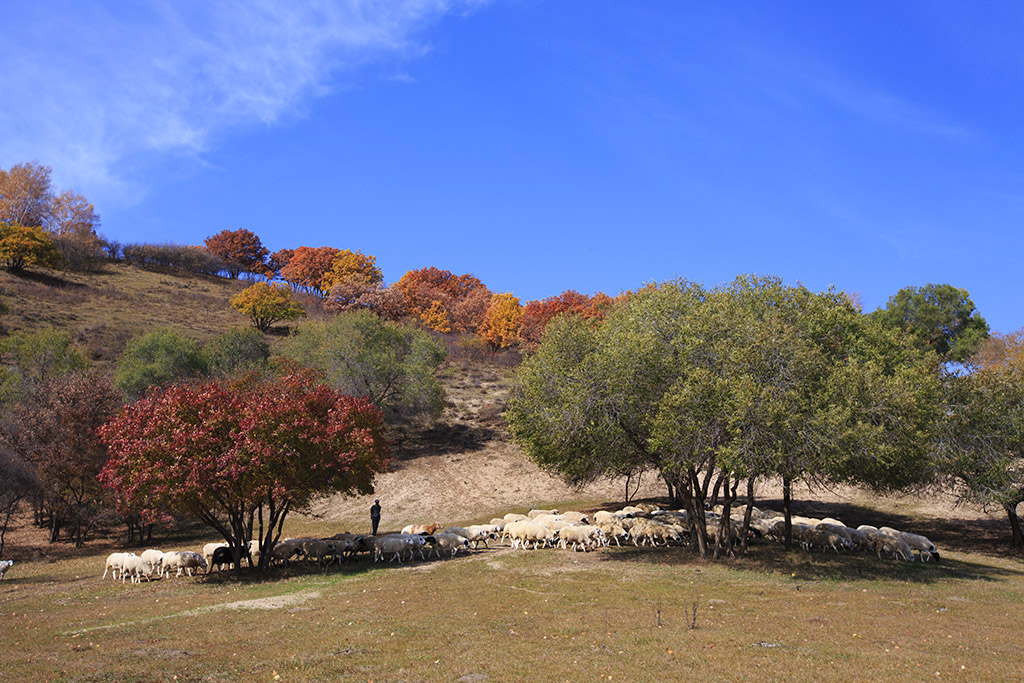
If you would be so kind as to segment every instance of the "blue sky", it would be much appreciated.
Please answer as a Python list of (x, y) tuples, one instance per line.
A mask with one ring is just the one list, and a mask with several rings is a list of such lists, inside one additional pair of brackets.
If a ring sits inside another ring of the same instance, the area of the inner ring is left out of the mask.
[(0, 2), (6, 45), (0, 56), (0, 167), (35, 159), (52, 167), (56, 188), (74, 188), (96, 202), (106, 236), (123, 241), (198, 243), (223, 228), (254, 230), (269, 248), (328, 245), (374, 253), (389, 282), (411, 269), (430, 265), (475, 274), (496, 291), (513, 291), (525, 300), (573, 289), (613, 293), (677, 276), (717, 285), (741, 273), (775, 274), (819, 290), (830, 285), (861, 294), (867, 311), (880, 306), (902, 286), (944, 281), (966, 289), (995, 330), (1024, 327), (1018, 296), (1024, 210), (1024, 5), (986, 2), (985, 9), (953, 2), (777, 3), (461, 1), (277, 3), (245, 2)]

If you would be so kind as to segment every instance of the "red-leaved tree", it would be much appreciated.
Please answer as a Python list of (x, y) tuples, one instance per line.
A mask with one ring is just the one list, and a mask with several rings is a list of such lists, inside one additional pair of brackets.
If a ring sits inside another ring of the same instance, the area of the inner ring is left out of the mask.
[(295, 289), (302, 289), (323, 299), (329, 286), (325, 281), (325, 276), (332, 270), (335, 258), (340, 253), (339, 249), (331, 247), (320, 247), (316, 248), (301, 246), (296, 249), (286, 265), (280, 269), (280, 275)]
[(568, 290), (559, 295), (529, 302), (523, 308), (522, 326), (520, 333), (525, 344), (529, 347), (535, 347), (542, 340), (547, 324), (559, 314), (574, 314), (586, 318), (602, 319), (612, 306), (615, 301), (606, 294), (598, 292), (591, 297), (572, 290)]
[(371, 493), (374, 475), (385, 470), (388, 463), (383, 415), (368, 399), (345, 396), (317, 382), (309, 372), (294, 370), (270, 381), (251, 377), (232, 383), (177, 384), (154, 392), (130, 405), (100, 430), (111, 456), (99, 477), (114, 493), (120, 508), (142, 509), (148, 513), (175, 512), (198, 518), (223, 536), (232, 549), (236, 567), (248, 551), (248, 542), (255, 537), (260, 545), (260, 569), (266, 569), (288, 512), (306, 509), (315, 498), (332, 493)]
[(262, 274), (268, 250), (262, 246), (261, 241), (257, 235), (247, 229), (241, 228), (236, 230), (224, 230), (205, 239), (206, 249), (223, 260), (227, 266), (228, 272), (231, 278), (237, 278), (240, 273), (258, 273)]

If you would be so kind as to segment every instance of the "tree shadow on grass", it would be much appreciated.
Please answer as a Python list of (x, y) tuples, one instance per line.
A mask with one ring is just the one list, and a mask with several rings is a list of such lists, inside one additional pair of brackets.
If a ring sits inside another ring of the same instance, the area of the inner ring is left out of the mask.
[(59, 276), (44, 272), (40, 272), (29, 270), (13, 271), (7, 270), (8, 274), (21, 280), (51, 287), (70, 289), (86, 289), (87, 285), (65, 279)]
[(698, 571), (713, 566), (780, 576), (799, 581), (888, 581), (926, 584), (953, 579), (985, 581), (999, 581), (1014, 577), (1024, 577), (1024, 567), (1018, 570), (982, 563), (945, 557), (939, 562), (906, 562), (886, 558), (880, 559), (873, 553), (846, 553), (794, 550), (788, 552), (775, 542), (757, 541), (748, 548), (748, 555), (714, 560), (702, 560), (688, 547), (624, 547), (602, 555), (602, 560), (610, 562), (640, 562), (648, 564), (669, 565)]

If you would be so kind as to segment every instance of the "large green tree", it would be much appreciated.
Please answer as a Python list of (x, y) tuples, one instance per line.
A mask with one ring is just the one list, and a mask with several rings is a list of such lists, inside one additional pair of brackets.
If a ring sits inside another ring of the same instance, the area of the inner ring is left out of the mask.
[(445, 350), (427, 333), (401, 324), (383, 320), (369, 311), (361, 310), (341, 314), (327, 322), (312, 321), (300, 325), (289, 341), (285, 356), (301, 364), (321, 371), (331, 386), (344, 394), (367, 397), (384, 412), (385, 417), (391, 425), (421, 416), (436, 417), (443, 408), (444, 391), (436, 377), (436, 370), (445, 357)]
[(975, 353), (980, 343), (988, 336), (989, 328), (987, 323), (977, 310), (967, 290), (947, 284), (929, 284), (922, 287), (905, 287), (890, 298), (885, 308), (875, 311), (872, 315), (880, 321), (914, 335), (921, 347), (935, 351), (943, 361), (964, 362)]
[(1009, 520), (1013, 547), (1018, 551), (1024, 550), (1024, 534), (1017, 508), (1024, 500), (1024, 356), (1009, 357), (1005, 362), (992, 364), (971, 374), (946, 377), (947, 407), (938, 440), (937, 460), (940, 471), (957, 485), (963, 497), (985, 506), (997, 506), (1003, 509)]
[(68, 332), (49, 327), (35, 332), (19, 331), (0, 341), (0, 404), (18, 401), (35, 389), (51, 382), (59, 377), (86, 367), (89, 361), (83, 351), (74, 345)]
[(836, 292), (814, 293), (803, 287), (786, 287), (776, 278), (744, 277), (725, 287), (708, 290), (687, 281), (672, 282), (639, 290), (610, 314), (603, 324), (570, 316), (554, 320), (538, 350), (519, 369), (520, 386), (507, 414), (515, 438), (535, 461), (576, 484), (645, 467), (660, 472), (673, 502), (690, 512), (692, 540), (703, 556), (707, 551), (703, 507), (716, 474), (728, 485), (746, 477), (750, 493), (754, 477), (777, 477), (783, 481), (787, 521), (790, 517), (788, 490), (794, 480), (808, 477), (860, 481), (879, 488), (903, 485), (924, 475), (925, 448), (913, 444), (930, 427), (936, 374), (923, 355), (883, 334)]

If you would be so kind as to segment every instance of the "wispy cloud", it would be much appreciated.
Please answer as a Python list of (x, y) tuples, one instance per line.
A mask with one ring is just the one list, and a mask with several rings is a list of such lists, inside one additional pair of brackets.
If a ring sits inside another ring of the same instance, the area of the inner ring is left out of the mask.
[(423, 31), (446, 14), (469, 10), (481, 2), (470, 0), (361, 0), (284, 3), (271, 0), (166, 1), (144, 6), (118, 2), (102, 3), (62, 2), (19, 3), (20, 7), (4, 10), (6, 44), (0, 55), (0, 89), (5, 101), (0, 111), (0, 167), (35, 158), (52, 166), (59, 185), (108, 196), (143, 190), (132, 178), (132, 169), (151, 155), (203, 155), (225, 132), (243, 126), (272, 125), (299, 114), (310, 100), (333, 91), (340, 75), (374, 63), (393, 61), (397, 82), (408, 78), (399, 64), (430, 50)]

